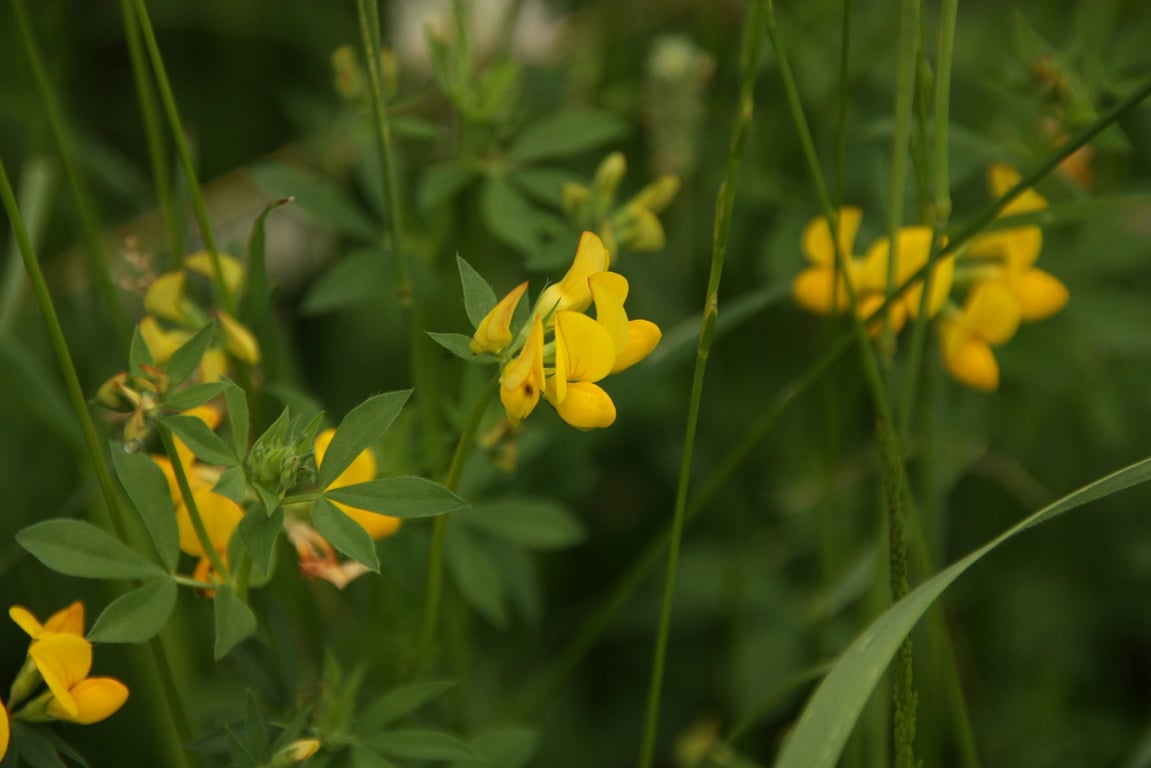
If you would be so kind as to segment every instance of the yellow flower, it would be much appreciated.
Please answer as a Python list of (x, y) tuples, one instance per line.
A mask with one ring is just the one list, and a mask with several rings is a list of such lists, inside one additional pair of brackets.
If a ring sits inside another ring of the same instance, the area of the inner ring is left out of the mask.
[(609, 373), (618, 373), (640, 361), (653, 351), (661, 339), (661, 330), (653, 323), (646, 320), (628, 320), (624, 306), (630, 286), (624, 276), (610, 272), (602, 272), (591, 276), (589, 282), (596, 310), (596, 321), (608, 331), (613, 343), (616, 358)]
[[(222, 280), (230, 296), (236, 296), (241, 288), (243, 280), (243, 266), (238, 260), (226, 253), (219, 253), (218, 258)], [(207, 278), (214, 281), (216, 273), (210, 253), (206, 251), (199, 251), (185, 257), (184, 264), (186, 268)]]
[(1005, 344), (1016, 332), (1021, 318), (1018, 304), (1010, 292), (999, 282), (980, 283), (972, 288), (961, 311), (952, 310), (941, 316), (938, 326), (945, 365), (950, 375), (963, 384), (982, 391), (994, 391), (999, 385), (999, 368), (991, 347)]
[(10, 741), (10, 725), (8, 713), (4, 703), (0, 700), (0, 761), (3, 761), (8, 749)]
[(487, 352), (498, 354), (513, 341), (511, 326), (515, 310), (528, 287), (529, 282), (525, 281), (513, 289), (481, 320), (470, 344), (470, 350), (476, 354)]
[(610, 263), (610, 257), (599, 237), (594, 232), (584, 231), (581, 236), (573, 263), (561, 281), (546, 287), (537, 303), (537, 310), (547, 314), (568, 310), (582, 312), (591, 305), (592, 299), (588, 278), (593, 274), (607, 270)]
[[(862, 267), (852, 255), (854, 242), (862, 219), (862, 210), (854, 207), (843, 207), (837, 212), (837, 237), (833, 240), (828, 224), (823, 217), (814, 218), (806, 226), (801, 237), (801, 245), (804, 255), (811, 265), (797, 276), (792, 286), (792, 293), (797, 303), (810, 311), (825, 314), (847, 311), (849, 303), (844, 276), (851, 279), (853, 287), (859, 284), (858, 274)], [(842, 255), (843, 270), (836, 275), (836, 247)]]
[(221, 310), (217, 312), (217, 317), (223, 329), (226, 351), (233, 357), (250, 365), (257, 365), (260, 360), (260, 353), (257, 340), (250, 330), (225, 311)]
[(573, 311), (563, 311), (555, 315), (555, 361), (554, 374), (546, 380), (545, 397), (567, 424), (582, 429), (610, 426), (616, 418), (616, 410), (610, 396), (596, 383), (611, 373), (616, 357), (612, 335), (604, 326), (587, 316)]
[(514, 425), (521, 423), (534, 409), (544, 388), (544, 332), (542, 319), (537, 316), (532, 320), (532, 325), (524, 345), (516, 358), (504, 366), (500, 379), (500, 397), (509, 421)]
[[(394, 534), (402, 524), (402, 518), (379, 514), (337, 502), (332, 502), (342, 511), (363, 528), (375, 541)], [(338, 488), (369, 481), (375, 479), (378, 473), (376, 460), (374, 454), (369, 448), (360, 453), (340, 475), (328, 485), (327, 489)], [(321, 466), (327, 450), (335, 434), (335, 429), (326, 429), (316, 437), (314, 445), (317, 468)]]
[[(28, 654), (51, 694), (45, 712), (56, 719), (85, 724), (99, 722), (117, 711), (128, 698), (128, 688), (114, 678), (88, 677), (92, 663), (92, 645), (84, 636), (84, 607), (77, 602), (54, 614), (43, 625), (25, 608), (16, 605), (10, 608), (9, 615), (32, 639)], [(7, 717), (5, 713), (0, 746), (6, 748)], [(0, 758), (5, 749), (0, 748)]]

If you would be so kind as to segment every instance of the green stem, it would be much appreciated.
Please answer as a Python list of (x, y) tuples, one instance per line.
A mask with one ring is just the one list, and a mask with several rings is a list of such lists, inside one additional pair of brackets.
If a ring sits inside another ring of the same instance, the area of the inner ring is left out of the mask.
[(186, 469), (176, 448), (171, 432), (161, 422), (157, 427), (157, 431), (170, 462), (183, 500), (200, 546), (216, 574), (230, 583), (231, 579), (229, 571), (211, 540), (206, 529), (187, 478)]
[[(27, 227), (32, 242), (38, 240), (48, 217), (50, 199), (55, 186), (55, 174), (51, 162), (44, 158), (31, 158), (23, 165), (17, 205), (23, 210)], [(5, 268), (2, 287), (0, 287), (0, 337), (7, 336), (17, 316), (25, 281), (23, 264), (17, 258), (10, 258)], [(18, 247), (13, 235), (7, 253), (15, 254)]]
[(219, 304), (230, 314), (234, 314), (237, 297), (232, 295), (223, 277), (220, 254), (215, 241), (205, 200), (195, 169), (194, 163), (167, 73), (144, 0), (133, 0), (138, 25), (151, 61), (156, 83), (170, 126), (178, 155), (187, 183), (197, 224), (212, 265), (214, 286), (219, 297)]
[[(426, 580), (426, 595), (424, 612), (418, 644), (414, 651), (412, 666), (413, 676), (418, 675), (428, 652), (435, 639), (441, 608), (443, 589), (443, 561), (445, 537), (450, 514), (436, 516), (433, 527)], [(473, 447), (475, 435), (489, 403), (499, 389), (499, 379), (496, 375), (487, 385), (475, 403), (455, 448), (445, 483), (446, 487), (453, 492), (457, 490), (464, 467)]]
[(128, 322), (111, 275), (110, 266), (92, 196), (78, 160), (78, 154), (57, 94), (44, 66), (43, 57), (31, 26), (23, 0), (11, 0), (24, 49), (44, 106), (50, 129), (57, 146), (64, 171), (75, 200), (87, 251), (91, 262), (92, 274), (110, 314), (120, 348), (126, 351), (129, 343)]
[[(32, 288), (46, 325), (50, 341), (62, 373), (71, 404), (82, 430), (87, 451), (103, 495), (107, 516), (118, 538), (126, 540), (126, 526), (116, 490), (105, 460), (91, 415), (57, 314), (2, 160), (0, 160), (0, 196), (12, 226)], [(148, 643), (152, 658), (164, 689), (165, 704), (168, 708), (171, 723), (181, 744), (190, 740), (191, 730), (168, 657), (159, 638), (154, 636)], [(193, 756), (181, 748), (176, 748), (185, 764), (190, 766), (199, 764)]]
[(180, 235), (180, 219), (172, 192), (172, 182), (167, 162), (167, 151), (159, 114), (140, 37), (140, 28), (137, 23), (131, 0), (120, 0), (121, 14), (123, 18), (124, 32), (129, 52), (135, 84), (146, 136), (150, 164), (168, 239), (169, 254), (166, 264), (170, 265), (182, 255), (183, 246)]
[(654, 759), (662, 691), (680, 548), (686, 516), (688, 490), (705, 373), (718, 313), (718, 296), (728, 245), (737, 183), (754, 110), (754, 90), (763, 41), (765, 1), (757, 0), (748, 9), (741, 51), (741, 81), (725, 176), (717, 195), (711, 264), (691, 390), (675, 506), (668, 549), (667, 565), (659, 621), (655, 641), (641, 750), (638, 765), (642, 768), (650, 768)]

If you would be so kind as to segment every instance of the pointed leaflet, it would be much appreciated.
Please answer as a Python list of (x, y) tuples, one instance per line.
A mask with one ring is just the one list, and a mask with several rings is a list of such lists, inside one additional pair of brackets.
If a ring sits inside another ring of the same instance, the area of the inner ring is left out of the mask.
[(356, 727), (359, 732), (366, 733), (376, 731), (424, 706), (431, 701), (441, 696), (457, 684), (452, 681), (434, 681), (414, 684), (391, 690), (372, 703), (357, 720)]
[(550, 114), (527, 126), (512, 145), (508, 153), (509, 158), (517, 162), (533, 161), (547, 157), (559, 157), (575, 155), (618, 138), (626, 133), (627, 125), (623, 119), (610, 112), (577, 107)]
[(160, 418), (160, 422), (184, 442), (197, 458), (206, 463), (231, 467), (241, 463), (233, 449), (218, 436), (201, 419), (191, 416), (171, 415)]
[(494, 555), (490, 543), (462, 526), (450, 526), (447, 534), (445, 544), (446, 564), (455, 584), (466, 601), (496, 627), (503, 628), (507, 621), (507, 613), (505, 581), (500, 562)]
[(175, 571), (179, 554), (178, 543), (178, 530), (175, 511), (167, 482), (161, 469), (147, 456), (137, 453), (130, 453), (113, 444), (109, 449), (117, 475), (146, 527), (162, 563), (169, 572)]
[(197, 369), (215, 334), (215, 321), (210, 321), (177, 349), (172, 354), (164, 368), (170, 380), (170, 386), (175, 387), (187, 380)]
[(377, 573), (379, 572), (379, 562), (373, 541), (365, 529), (321, 496), (317, 499), (312, 512), (312, 522), (317, 531), (324, 536), (333, 547)]
[(401, 476), (374, 480), (324, 491), (324, 497), (358, 508), (381, 514), (404, 518), (427, 517), (458, 511), (467, 507), (468, 503), (444, 486), (427, 479), (415, 476)]
[(457, 254), (457, 265), (460, 276), (465, 308), (468, 318), (472, 325), (478, 327), (483, 318), (494, 308), (497, 302), (497, 297), (490, 285), (467, 261)]
[(393, 730), (371, 736), (365, 739), (368, 745), (378, 751), (393, 757), (420, 760), (455, 760), (478, 759), (479, 755), (464, 743), (450, 734), (435, 731), (413, 730)]
[(121, 596), (107, 606), (97, 619), (87, 636), (92, 642), (115, 643), (139, 643), (150, 639), (159, 633), (166, 624), (176, 602), (177, 590), (175, 582), (168, 578), (163, 578), (148, 583)]
[[(472, 746), (483, 756), (487, 768), (523, 768), (533, 756), (538, 744), (538, 737), (532, 729), (521, 726), (504, 726), (484, 730), (469, 736)], [(474, 761), (463, 761), (451, 764), (450, 768), (473, 768)]]
[(377, 395), (366, 400), (347, 414), (339, 426), (325, 454), (319, 474), (319, 486), (326, 487), (344, 471), (358, 455), (384, 434), (398, 415), (411, 393), (411, 389)]
[(437, 343), (458, 357), (468, 362), (483, 364), (495, 364), (499, 362), (497, 358), (491, 355), (473, 353), (470, 348), (472, 337), (456, 333), (429, 332), (426, 333)]
[(254, 222), (248, 243), (248, 260), (245, 280), (242, 288), (243, 294), (240, 298), (240, 319), (254, 331), (262, 352), (263, 363), (269, 378), (279, 379), (279, 355), (274, 330), (271, 290), (266, 263), (266, 220), (271, 211), (293, 201), (291, 197), (276, 200), (268, 204)]
[(238, 526), (242, 541), (250, 556), (254, 567), (261, 572), (268, 573), (270, 569), (277, 539), (283, 527), (283, 509), (277, 506), (271, 514), (265, 514), (262, 510), (254, 509), (245, 514)]
[(18, 532), (15, 538), (21, 546), (48, 567), (65, 575), (87, 578), (124, 579), (162, 577), (168, 575), (163, 568), (139, 554), (106, 532), (86, 522), (68, 519), (55, 519), (37, 523)]
[(186, 411), (203, 404), (214, 398), (224, 390), (225, 383), (217, 381), (192, 385), (171, 393), (164, 399), (163, 404), (166, 408), (177, 411)]
[(1077, 490), (1030, 516), (995, 539), (937, 574), (890, 608), (870, 625), (839, 658), (808, 703), (797, 725), (785, 743), (775, 768), (830, 768), (836, 764), (848, 737), (872, 692), (900, 645), (921, 617), (941, 594), (974, 563), (1016, 535), (1072, 509), (1151, 479), (1151, 457), (1111, 474)]
[(152, 354), (146, 343), (138, 325), (134, 328), (129, 350), (129, 372), (134, 375), (142, 373), (142, 366), (147, 365), (153, 365), (154, 361)]
[(234, 383), (228, 380), (224, 380), (225, 388), (224, 392), (233, 443), (237, 456), (244, 457), (247, 453), (250, 434), (250, 416), (246, 392)]
[(257, 625), (256, 617), (248, 605), (239, 599), (229, 585), (219, 585), (216, 590), (214, 601), (215, 637), (214, 657), (218, 662), (237, 644), (255, 632)]
[(559, 549), (576, 545), (584, 539), (585, 534), (583, 524), (563, 506), (551, 500), (526, 498), (506, 498), (473, 505), (471, 513), (458, 517), (461, 523), (484, 530), (498, 537), (527, 549), (542, 550)]

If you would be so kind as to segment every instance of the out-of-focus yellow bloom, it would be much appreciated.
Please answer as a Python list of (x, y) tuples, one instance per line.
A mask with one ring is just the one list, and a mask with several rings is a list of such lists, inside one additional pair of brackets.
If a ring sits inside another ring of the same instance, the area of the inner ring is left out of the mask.
[[(363, 528), (375, 541), (394, 534), (402, 524), (402, 518), (375, 513), (337, 502), (332, 502), (342, 511)], [(328, 490), (366, 482), (375, 479), (378, 473), (375, 455), (369, 448), (358, 455), (340, 475), (327, 486)], [(326, 429), (316, 437), (314, 445), (317, 468), (321, 466), (328, 447), (335, 434), (335, 429)]]
[(224, 332), (225, 346), (227, 353), (237, 359), (250, 365), (258, 364), (260, 360), (260, 353), (258, 343), (254, 335), (243, 325), (228, 313), (221, 310), (217, 314), (217, 318), (220, 322)]
[(10, 742), (10, 725), (8, 712), (2, 700), (0, 703), (0, 762), (5, 758)]
[(544, 370), (544, 331), (542, 319), (537, 315), (533, 320), (525, 343), (516, 358), (505, 365), (500, 378), (500, 397), (509, 421), (514, 425), (521, 423), (534, 409), (538, 402), (545, 385)]
[(498, 354), (513, 341), (511, 324), (517, 307), (528, 287), (528, 282), (524, 281), (509, 292), (481, 321), (470, 344), (470, 349), (474, 354), (487, 353)]
[[(221, 278), (226, 289), (231, 296), (236, 296), (242, 287), (244, 271), (242, 264), (235, 258), (225, 253), (218, 253), (218, 260)], [(206, 251), (199, 251), (186, 256), (184, 260), (185, 268), (213, 281), (216, 279), (216, 270), (210, 253)]]
[[(13, 605), (8, 614), (32, 639), (27, 653), (40, 679), (49, 688), (50, 698), (33, 709), (43, 708), (43, 714), (25, 715), (34, 718), (48, 717), (83, 724), (99, 722), (117, 711), (128, 698), (128, 689), (123, 683), (112, 678), (88, 676), (92, 665), (92, 644), (83, 636), (84, 612), (83, 605), (77, 602), (54, 614), (43, 625), (25, 608)], [(38, 687), (39, 681), (31, 680), (23, 671), (13, 686), (13, 703), (23, 699)], [(6, 742), (7, 733), (0, 735), (0, 742)], [(0, 758), (7, 744), (0, 744)], [(3, 728), (7, 730), (8, 722), (5, 714)], [(17, 717), (27, 712), (22, 710)]]
[(983, 391), (994, 391), (999, 385), (999, 367), (991, 347), (1003, 345), (1014, 335), (1021, 319), (1018, 304), (1008, 290), (1000, 283), (991, 282), (977, 285), (970, 291), (962, 310), (949, 309), (942, 314), (937, 325), (946, 369), (953, 378), (970, 387)]
[(680, 188), (679, 178), (671, 174), (665, 174), (655, 179), (629, 200), (617, 206), (615, 202), (616, 192), (627, 170), (626, 158), (619, 152), (612, 152), (601, 162), (590, 185), (567, 183), (562, 188), (563, 210), (577, 226), (594, 231), (601, 238), (610, 255), (620, 248), (636, 251), (660, 251), (666, 243), (664, 230), (658, 216), (672, 201)]
[(296, 739), (273, 756), (272, 766), (285, 766), (306, 760), (316, 754), (323, 744), (319, 739), (312, 738)]

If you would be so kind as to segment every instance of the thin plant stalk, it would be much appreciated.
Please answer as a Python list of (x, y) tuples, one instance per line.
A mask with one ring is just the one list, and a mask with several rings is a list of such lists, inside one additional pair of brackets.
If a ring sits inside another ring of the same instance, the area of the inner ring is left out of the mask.
[(132, 4), (132, 0), (120, 0), (121, 14), (146, 138), (150, 165), (161, 212), (164, 219), (169, 251), (165, 264), (170, 265), (181, 256), (183, 249), (180, 233), (180, 216), (175, 203), (167, 158), (168, 153), (152, 83), (140, 37), (140, 30)]
[(75, 201), (87, 252), (91, 263), (91, 273), (109, 313), (120, 349), (127, 350), (129, 342), (127, 318), (111, 275), (109, 261), (92, 195), (85, 176), (81, 169), (75, 144), (53, 83), (47, 73), (42, 54), (30, 22), (24, 0), (11, 0), (21, 40), (43, 104), (51, 132), (56, 143), (63, 169)]
[[(32, 158), (25, 162), (22, 172), (18, 198), (30, 236), (30, 242), (34, 244), (48, 219), (49, 203), (55, 187), (55, 174), (52, 162), (45, 158)], [(19, 259), (10, 258), (5, 268), (0, 289), (0, 337), (6, 336), (10, 331), (17, 316), (26, 279), (24, 267)], [(18, 246), (13, 235), (7, 253), (16, 253)]]
[(652, 657), (651, 675), (639, 762), (640, 768), (650, 768), (654, 759), (662, 691), (680, 548), (685, 522), (695, 436), (698, 423), (705, 373), (718, 311), (718, 296), (727, 250), (739, 173), (750, 129), (754, 106), (754, 90), (763, 41), (765, 2), (758, 0), (749, 7), (741, 51), (741, 77), (740, 92), (724, 179), (717, 195), (712, 257), (690, 396), (674, 513), (668, 548), (667, 565), (659, 620)]
[(238, 297), (234, 296), (223, 278), (220, 256), (213, 233), (205, 199), (195, 169), (193, 157), (184, 132), (182, 122), (150, 18), (144, 0), (133, 0), (137, 24), (142, 35), (152, 66), (159, 95), (169, 122), (176, 149), (185, 177), (199, 231), (212, 266), (212, 281), (219, 298), (219, 305), (233, 315)]
[(210, 538), (187, 478), (187, 473), (170, 431), (164, 424), (160, 423), (156, 428), (165, 451), (170, 461), (176, 481), (193, 527), (197, 539), (213, 570), (231, 583), (229, 571), (222, 558)]
[[(106, 516), (118, 538), (126, 540), (126, 524), (115, 486), (107, 467), (94, 423), (51, 296), (41, 270), (4, 164), (0, 159), (0, 198), (9, 218), (33, 292), (45, 323), (53, 350), (64, 379), (70, 402), (82, 431), (85, 445), (103, 497)], [(170, 722), (180, 743), (191, 739), (191, 730), (170, 661), (158, 635), (148, 642), (149, 652), (159, 677)], [(172, 747), (186, 766), (198, 765), (198, 761), (177, 744)]]
[[(412, 665), (413, 675), (418, 675), (431, 645), (435, 642), (441, 609), (443, 590), (443, 559), (445, 538), (450, 515), (444, 514), (436, 517), (434, 521), (426, 581), (424, 611), (418, 643), (414, 652)], [(454, 492), (458, 489), (463, 470), (473, 447), (476, 433), (490, 402), (499, 389), (499, 379), (496, 375), (486, 386), (476, 401), (456, 445), (445, 482), (445, 487)]]

